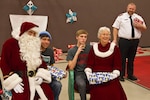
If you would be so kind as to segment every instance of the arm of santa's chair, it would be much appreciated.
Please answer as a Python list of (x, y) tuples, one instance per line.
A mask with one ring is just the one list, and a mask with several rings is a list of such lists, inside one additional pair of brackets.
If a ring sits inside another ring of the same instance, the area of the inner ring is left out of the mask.
[(69, 100), (74, 100), (74, 70), (68, 70), (69, 74), (68, 81), (68, 88)]
[(68, 92), (69, 100), (74, 100), (74, 70), (70, 70), (68, 66), (67, 64), (66, 71), (68, 71), (69, 75), (68, 80)]

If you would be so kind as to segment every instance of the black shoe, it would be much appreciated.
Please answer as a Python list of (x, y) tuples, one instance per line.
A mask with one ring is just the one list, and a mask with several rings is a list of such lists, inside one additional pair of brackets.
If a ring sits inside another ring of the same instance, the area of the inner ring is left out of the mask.
[(134, 76), (128, 76), (127, 78), (134, 81), (138, 79)]
[(125, 81), (123, 77), (119, 77), (120, 82), (121, 81)]

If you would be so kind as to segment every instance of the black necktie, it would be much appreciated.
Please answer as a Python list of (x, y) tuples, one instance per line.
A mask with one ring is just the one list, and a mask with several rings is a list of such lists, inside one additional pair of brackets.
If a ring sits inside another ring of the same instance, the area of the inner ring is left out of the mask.
[(134, 31), (133, 22), (131, 16), (129, 17), (130, 19), (132, 31), (132, 39), (135, 35)]

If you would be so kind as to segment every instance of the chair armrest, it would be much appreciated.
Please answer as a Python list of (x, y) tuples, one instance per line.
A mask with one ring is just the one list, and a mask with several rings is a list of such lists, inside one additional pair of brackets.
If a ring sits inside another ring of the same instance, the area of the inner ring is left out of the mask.
[(68, 81), (68, 88), (69, 100), (74, 100), (74, 70), (68, 70), (69, 74)]

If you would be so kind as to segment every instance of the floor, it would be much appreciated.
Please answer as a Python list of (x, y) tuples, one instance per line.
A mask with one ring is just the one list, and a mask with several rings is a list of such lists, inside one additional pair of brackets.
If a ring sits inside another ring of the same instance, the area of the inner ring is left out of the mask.
[[(121, 82), (122, 85), (127, 96), (128, 100), (150, 100), (150, 90), (149, 90), (134, 83), (127, 80), (124, 81), (126, 82)], [(68, 97), (68, 78), (68, 77), (61, 80), (62, 84), (62, 90), (60, 95), (59, 100), (69, 100)], [(55, 61), (57, 62), (53, 65), (61, 69), (65, 70), (65, 69), (67, 65), (67, 64), (66, 60), (62, 60), (58, 61)], [(138, 51), (140, 52), (137, 52), (137, 56), (150, 55), (150, 47), (146, 52), (143, 48), (142, 51), (140, 47)], [(79, 94), (77, 93), (75, 93), (75, 100), (80, 100)], [(66, 59), (65, 58), (67, 54), (65, 52), (64, 54), (59, 57)], [(87, 94), (87, 100), (89, 100), (90, 96), (91, 95)], [(140, 53), (144, 51), (146, 53)]]
[[(127, 96), (128, 100), (150, 100), (150, 90), (146, 89), (127, 80), (124, 81), (126, 82), (121, 82), (122, 85), (124, 89)], [(63, 88), (62, 86), (62, 90), (60, 96), (60, 100), (69, 100), (68, 97), (68, 78), (63, 79), (61, 80)], [(60, 63), (57, 63), (54, 65), (62, 69), (66, 69), (65, 68), (67, 64), (68, 63), (63, 63), (64, 62)], [(75, 100), (80, 100), (79, 94), (77, 93), (75, 93)], [(87, 94), (88, 100), (89, 100), (90, 96), (88, 95)]]
[[(150, 100), (150, 90), (149, 90), (134, 83), (127, 80), (124, 81), (126, 82), (121, 82), (122, 85), (127, 96), (128, 100)], [(69, 100), (68, 97), (68, 78), (65, 78), (61, 80), (63, 88), (62, 86), (62, 89), (59, 100)], [(67, 62), (65, 60), (61, 60), (61, 61), (56, 62), (55, 66), (58, 66), (56, 67), (63, 69), (64, 71), (67, 65)], [(150, 55), (150, 52), (146, 52), (144, 54), (140, 53), (136, 55), (138, 56), (147, 55)], [(77, 93), (75, 93), (75, 100), (80, 100), (79, 94)], [(90, 96), (91, 95), (87, 95), (88, 100), (89, 100)], [(67, 54), (63, 55), (66, 56), (66, 55)], [(140, 50), (141, 52), (141, 49)]]

